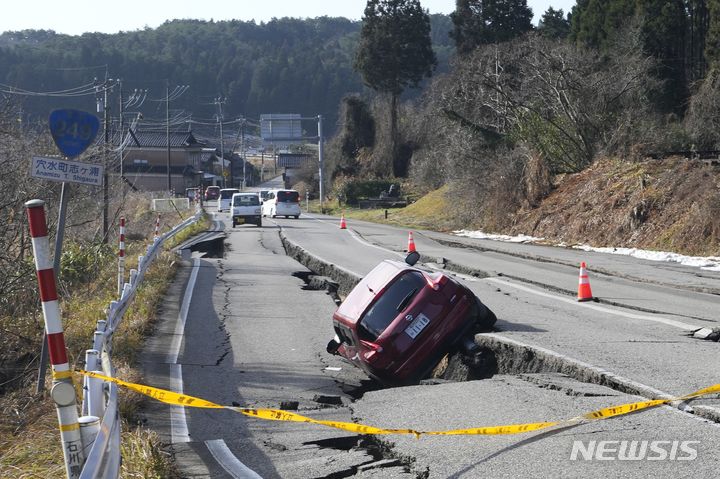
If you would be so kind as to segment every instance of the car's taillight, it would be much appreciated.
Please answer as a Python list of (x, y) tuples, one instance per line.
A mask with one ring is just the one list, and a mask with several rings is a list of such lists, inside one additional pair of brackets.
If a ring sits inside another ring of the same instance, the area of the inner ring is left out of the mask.
[(364, 359), (370, 362), (374, 362), (377, 358), (379, 353), (382, 353), (383, 349), (382, 346), (378, 345), (378, 344), (363, 340), (360, 340), (360, 344), (369, 350), (364, 352), (363, 355)]

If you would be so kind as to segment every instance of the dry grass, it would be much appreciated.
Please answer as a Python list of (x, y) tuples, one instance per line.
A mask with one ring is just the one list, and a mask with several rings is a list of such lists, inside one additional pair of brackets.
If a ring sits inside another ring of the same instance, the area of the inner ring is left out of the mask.
[[(64, 467), (55, 409), (48, 395), (50, 379), (46, 378), (46, 391), (38, 396), (34, 394), (38, 352), (42, 329), (42, 317), (37, 313), (31, 318), (0, 318), (4, 346), (17, 354), (16, 371), (4, 394), (0, 396), (0, 410), (4, 411), (0, 419), (0, 478), (64, 477)], [(132, 306), (128, 311), (114, 338), (113, 361), (118, 370), (118, 375), (133, 381), (141, 381), (140, 373), (133, 367), (145, 339), (152, 331), (160, 302), (176, 271), (173, 253), (163, 252), (147, 273)], [(98, 265), (98, 276), (92, 281), (74, 288), (70, 297), (61, 304), (66, 342), (72, 366), (80, 366), (89, 345), (97, 320), (104, 318), (103, 310), (116, 295), (117, 266), (113, 259)], [(122, 391), (120, 395), (120, 409), (123, 422), (122, 445), (123, 460), (121, 478), (170, 478), (179, 477), (170, 455), (163, 447), (157, 435), (138, 426), (137, 417), (145, 399), (138, 395)], [(134, 235), (137, 241), (127, 241), (127, 260), (126, 271), (137, 266), (137, 255), (145, 250), (152, 232), (154, 215), (138, 200), (138, 209), (131, 212), (128, 224), (135, 222)], [(206, 218), (172, 241), (174, 245), (208, 227), (209, 222)], [(169, 215), (164, 230), (180, 221)], [(8, 371), (8, 365), (3, 363), (3, 370)]]
[[(325, 211), (335, 215), (345, 214), (346, 218), (350, 218), (416, 229), (432, 229), (440, 231), (450, 231), (459, 227), (459, 222), (456, 214), (453, 214), (454, 204), (448, 200), (448, 188), (444, 187), (431, 192), (404, 208), (395, 208), (387, 209), (388, 215), (385, 219), (385, 209), (370, 209), (342, 208), (335, 202), (325, 202)], [(311, 211), (313, 206), (318, 206), (311, 203)]]
[[(477, 198), (458, 198), (447, 186), (431, 192), (405, 208), (389, 209), (387, 220), (383, 209), (369, 210), (342, 208), (335, 202), (325, 202), (326, 211), (339, 216), (342, 211), (348, 219), (358, 219), (410, 228), (449, 231), (462, 228), (483, 230), (490, 233), (523, 234), (546, 238), (549, 243), (588, 244), (595, 246), (612, 246), (671, 251), (687, 255), (720, 256), (720, 167), (677, 158), (631, 162), (613, 158), (598, 161), (580, 173), (554, 177), (552, 191), (543, 199), (548, 178), (528, 189), (540, 192), (528, 200), (522, 209), (515, 211), (507, 206), (480, 204)], [(316, 201), (310, 209), (318, 210)]]
[(543, 237), (552, 242), (585, 243), (595, 246), (634, 247), (655, 250), (667, 250), (690, 255), (719, 255), (720, 248), (720, 169), (697, 162), (677, 158), (658, 161), (627, 162), (615, 159), (602, 160), (580, 173), (566, 176), (537, 208), (525, 209), (517, 214), (514, 225), (507, 233), (515, 234), (520, 233)]

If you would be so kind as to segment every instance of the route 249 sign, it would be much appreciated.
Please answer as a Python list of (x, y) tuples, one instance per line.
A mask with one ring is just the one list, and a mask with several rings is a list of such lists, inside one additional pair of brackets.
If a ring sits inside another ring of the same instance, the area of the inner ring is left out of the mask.
[(62, 154), (69, 158), (76, 157), (86, 150), (90, 144), (94, 141), (99, 129), (99, 121), (95, 115), (82, 111), (70, 109), (55, 110), (50, 114), (49, 123), (51, 134), (55, 143)]

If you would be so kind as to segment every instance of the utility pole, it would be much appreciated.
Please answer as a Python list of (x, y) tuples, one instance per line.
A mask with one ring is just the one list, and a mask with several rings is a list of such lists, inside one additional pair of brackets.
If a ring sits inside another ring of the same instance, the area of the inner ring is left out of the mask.
[(242, 189), (244, 192), (246, 185), (246, 166), (245, 143), (244, 135), (245, 123), (245, 119), (243, 118), (241, 122), (241, 155), (243, 163), (243, 178)]
[(118, 80), (119, 90), (119, 104), (120, 136), (119, 134), (120, 148), (119, 155), (120, 165), (119, 169), (120, 185), (123, 198), (124, 196), (125, 189), (124, 186), (124, 167), (123, 162), (124, 124), (124, 120), (123, 116), (124, 112), (123, 101), (122, 80), (120, 79)]
[(322, 115), (318, 115), (317, 119), (318, 121), (318, 150), (319, 172), (319, 185), (320, 207), (321, 213), (324, 213), (323, 206), (324, 191), (323, 182), (323, 169), (324, 155), (323, 148), (324, 142), (322, 126), (322, 122), (323, 118)]
[(104, 150), (103, 159), (104, 163), (103, 184), (103, 203), (102, 220), (103, 232), (102, 243), (107, 245), (108, 241), (109, 221), (109, 196), (108, 173), (109, 133), (109, 113), (108, 96), (109, 82), (107, 77), (103, 85), (104, 91), (103, 101), (104, 117)]
[(221, 169), (222, 183), (222, 187), (226, 189), (226, 173), (225, 169), (224, 148), (223, 115), (222, 107), (226, 100), (218, 96), (213, 103), (218, 107), (218, 111), (217, 118), (219, 123), (220, 133)]
[(172, 190), (171, 177), (171, 160), (170, 137), (169, 133), (170, 129), (169, 116), (169, 80), (166, 79), (166, 133), (167, 155), (166, 159), (167, 167), (167, 186), (168, 194), (170, 195)]

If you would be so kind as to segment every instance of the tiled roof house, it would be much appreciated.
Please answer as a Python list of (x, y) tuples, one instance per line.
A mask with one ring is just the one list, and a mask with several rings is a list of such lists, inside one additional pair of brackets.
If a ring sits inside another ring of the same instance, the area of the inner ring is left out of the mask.
[(207, 148), (205, 144), (196, 140), (191, 132), (170, 132), (169, 139), (165, 132), (135, 131), (128, 134), (123, 156), (122, 174), (131, 185), (140, 190), (149, 191), (168, 191), (168, 138), (170, 153), (170, 168), (169, 172), (171, 187), (177, 193), (184, 193), (185, 188), (198, 186), (200, 184), (212, 184), (215, 178), (212, 174), (219, 160), (212, 149)]

